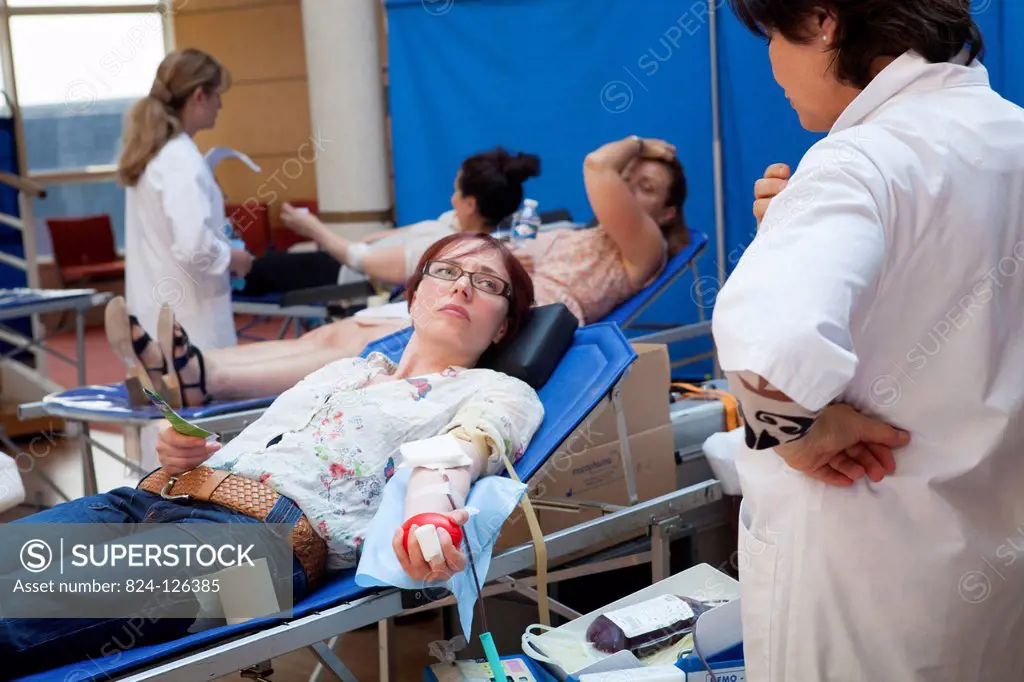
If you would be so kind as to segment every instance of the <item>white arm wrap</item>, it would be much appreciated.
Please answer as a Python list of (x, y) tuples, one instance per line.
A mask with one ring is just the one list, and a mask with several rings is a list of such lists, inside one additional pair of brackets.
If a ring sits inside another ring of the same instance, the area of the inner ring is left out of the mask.
[(358, 242), (354, 242), (348, 245), (346, 256), (346, 265), (357, 272), (364, 273), (364, 261), (365, 255), (369, 248), (369, 244)]
[(472, 465), (472, 460), (465, 450), (466, 443), (449, 434), (403, 444), (399, 447), (402, 457), (401, 468), (413, 468), (448, 469)]

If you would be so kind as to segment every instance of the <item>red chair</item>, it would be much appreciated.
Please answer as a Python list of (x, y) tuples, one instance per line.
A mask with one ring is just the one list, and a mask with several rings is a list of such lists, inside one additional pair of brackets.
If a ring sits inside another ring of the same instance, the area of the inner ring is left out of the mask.
[[(300, 235), (285, 226), (280, 226), (272, 230), (272, 242), (274, 251), (286, 251), (293, 246), (297, 244), (311, 242), (309, 238)], [(315, 200), (296, 200), (287, 202), (297, 208), (307, 208), (313, 215), (319, 215), (318, 202)]]
[(245, 243), (248, 251), (256, 257), (264, 255), (270, 245), (271, 233), (269, 210), (266, 204), (260, 203), (253, 205), (249, 204), (241, 205), (229, 205), (225, 207), (226, 213), (236, 232)]
[(109, 214), (63, 218), (47, 218), (46, 222), (50, 233), (54, 258), (63, 286), (87, 286), (94, 282), (123, 280), (124, 276), (124, 261), (116, 252), (114, 233)]

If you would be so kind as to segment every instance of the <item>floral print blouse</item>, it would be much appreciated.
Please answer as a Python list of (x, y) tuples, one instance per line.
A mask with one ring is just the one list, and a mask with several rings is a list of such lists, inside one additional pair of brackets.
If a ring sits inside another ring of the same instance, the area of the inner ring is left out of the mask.
[(534, 271), (531, 276), (534, 286), (536, 306), (562, 302), (584, 324), (595, 323), (640, 290), (631, 281), (619, 248), (602, 227), (581, 229), (562, 229), (540, 234), (519, 248), (526, 248), (533, 257)]
[(265, 483), (297, 504), (329, 546), (328, 568), (334, 570), (356, 566), (365, 531), (378, 507), (384, 486), (401, 462), (400, 445), (460, 429), (482, 434), (490, 447), (488, 473), (500, 472), (502, 453), (514, 462), (521, 456), (543, 419), (543, 407), (535, 391), (522, 381), (491, 370), (449, 367), (439, 373), (413, 378), (372, 382), (376, 378), (394, 373), (397, 365), (380, 352), (365, 358), (347, 358), (332, 363), (315, 372), (278, 397), (265, 413), (210, 458), (206, 465)]

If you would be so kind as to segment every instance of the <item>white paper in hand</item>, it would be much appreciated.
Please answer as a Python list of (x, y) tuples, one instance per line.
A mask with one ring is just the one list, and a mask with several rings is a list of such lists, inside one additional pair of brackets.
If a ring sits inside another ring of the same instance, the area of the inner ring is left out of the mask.
[(252, 159), (245, 154), (236, 150), (226, 147), (213, 147), (206, 153), (205, 158), (211, 170), (215, 170), (216, 166), (223, 160), (229, 158), (234, 158), (240, 160), (254, 172), (261, 172), (261, 168), (252, 161)]

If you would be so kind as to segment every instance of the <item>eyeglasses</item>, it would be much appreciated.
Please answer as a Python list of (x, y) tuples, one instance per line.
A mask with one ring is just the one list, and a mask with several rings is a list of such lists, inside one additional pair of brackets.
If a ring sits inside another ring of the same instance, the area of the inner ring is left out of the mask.
[(456, 281), (465, 274), (469, 275), (471, 285), (476, 289), (493, 295), (503, 296), (511, 299), (511, 285), (503, 279), (490, 273), (480, 272), (469, 272), (458, 265), (447, 261), (428, 261), (424, 268), (424, 274), (444, 281)]

